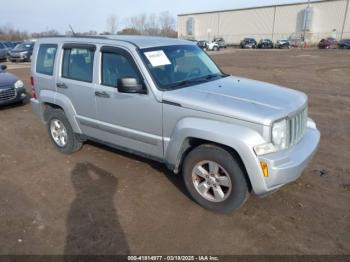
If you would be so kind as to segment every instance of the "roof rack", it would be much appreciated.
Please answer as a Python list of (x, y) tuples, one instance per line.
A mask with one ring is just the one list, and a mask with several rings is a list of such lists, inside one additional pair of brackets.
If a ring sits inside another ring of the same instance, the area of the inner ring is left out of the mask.
[(38, 37), (39, 39), (42, 38), (80, 38), (97, 39), (109, 39), (105, 36), (97, 36), (81, 35), (74, 35), (70, 36), (64, 35), (59, 35), (55, 36), (46, 36)]
[(40, 37), (37, 39), (44, 38), (78, 38), (93, 39), (97, 39), (112, 40), (128, 43), (136, 47), (137, 48), (139, 48), (139, 46), (132, 42), (124, 39), (114, 39), (107, 36), (97, 36), (79, 35), (70, 36), (64, 35), (59, 35), (55, 36), (46, 36)]

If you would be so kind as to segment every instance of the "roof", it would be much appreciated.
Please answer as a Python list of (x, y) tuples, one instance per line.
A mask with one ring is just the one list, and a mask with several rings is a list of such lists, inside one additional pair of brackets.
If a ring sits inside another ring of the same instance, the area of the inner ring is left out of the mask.
[(148, 48), (163, 46), (180, 45), (193, 45), (196, 44), (190, 41), (177, 39), (173, 38), (160, 37), (146, 36), (138, 36), (130, 35), (132, 36), (124, 35), (105, 35), (103, 36), (80, 36), (72, 37), (62, 36), (56, 37), (42, 38), (39, 40), (40, 42), (44, 41), (47, 42), (46, 38), (47, 39), (53, 39), (57, 38), (57, 40), (63, 42), (63, 41), (78, 42), (100, 43), (111, 44), (115, 41), (116, 42), (124, 42), (135, 46), (141, 49)]
[[(195, 12), (189, 13), (178, 14), (178, 16), (186, 16), (193, 15), (208, 14), (224, 12), (241, 11), (248, 10), (264, 8), (277, 7), (286, 6), (303, 5), (308, 4), (308, 1), (305, 0), (304, 2), (297, 2), (281, 4), (268, 5), (252, 7), (243, 8), (233, 9), (216, 10), (212, 11)], [(339, 0), (312, 0), (310, 1), (312, 4), (317, 3), (334, 1), (341, 1)]]
[(174, 38), (159, 37), (149, 36), (136, 36), (118, 35), (115, 35), (111, 36), (107, 36), (105, 37), (112, 40), (125, 41), (131, 43), (137, 46), (142, 49), (143, 48), (148, 48), (160, 46), (178, 45), (185, 44), (194, 44), (191, 42), (186, 40), (182, 40)]

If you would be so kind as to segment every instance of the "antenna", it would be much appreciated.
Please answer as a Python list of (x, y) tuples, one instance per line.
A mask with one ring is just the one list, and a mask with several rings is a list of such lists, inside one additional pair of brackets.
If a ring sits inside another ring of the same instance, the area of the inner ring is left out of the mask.
[(70, 24), (69, 25), (70, 30), (71, 29), (73, 36), (76, 36), (76, 34), (74, 30)]

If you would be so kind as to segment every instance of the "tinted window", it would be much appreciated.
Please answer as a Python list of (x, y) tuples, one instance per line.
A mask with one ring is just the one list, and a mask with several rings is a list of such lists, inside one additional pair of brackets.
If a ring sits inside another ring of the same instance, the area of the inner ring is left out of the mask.
[(80, 81), (88, 82), (92, 82), (93, 72), (94, 51), (89, 49), (81, 48), (73, 48), (71, 49), (65, 49), (64, 52), (63, 62), (62, 77)]
[(136, 70), (133, 62), (131, 62), (131, 57), (122, 54), (112, 53), (102, 53), (102, 84), (104, 85), (116, 87), (119, 81), (123, 78), (135, 78), (140, 81), (139, 76)]
[(4, 46), (1, 42), (0, 45), (0, 49), (4, 49)]
[(42, 46), (41, 44), (38, 52), (36, 68), (37, 73), (39, 73), (47, 75), (53, 75), (53, 71), (54, 65), (57, 49), (57, 45), (47, 44), (43, 44)]

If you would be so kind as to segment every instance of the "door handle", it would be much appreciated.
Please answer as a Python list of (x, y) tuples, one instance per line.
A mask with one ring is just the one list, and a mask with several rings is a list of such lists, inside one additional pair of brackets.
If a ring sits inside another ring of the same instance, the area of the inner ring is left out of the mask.
[(67, 89), (68, 87), (65, 83), (61, 82), (57, 82), (59, 83), (56, 83), (56, 86), (59, 88), (63, 89)]
[(96, 91), (95, 94), (95, 96), (103, 98), (110, 98), (110, 95), (107, 93), (103, 91), (102, 92)]

